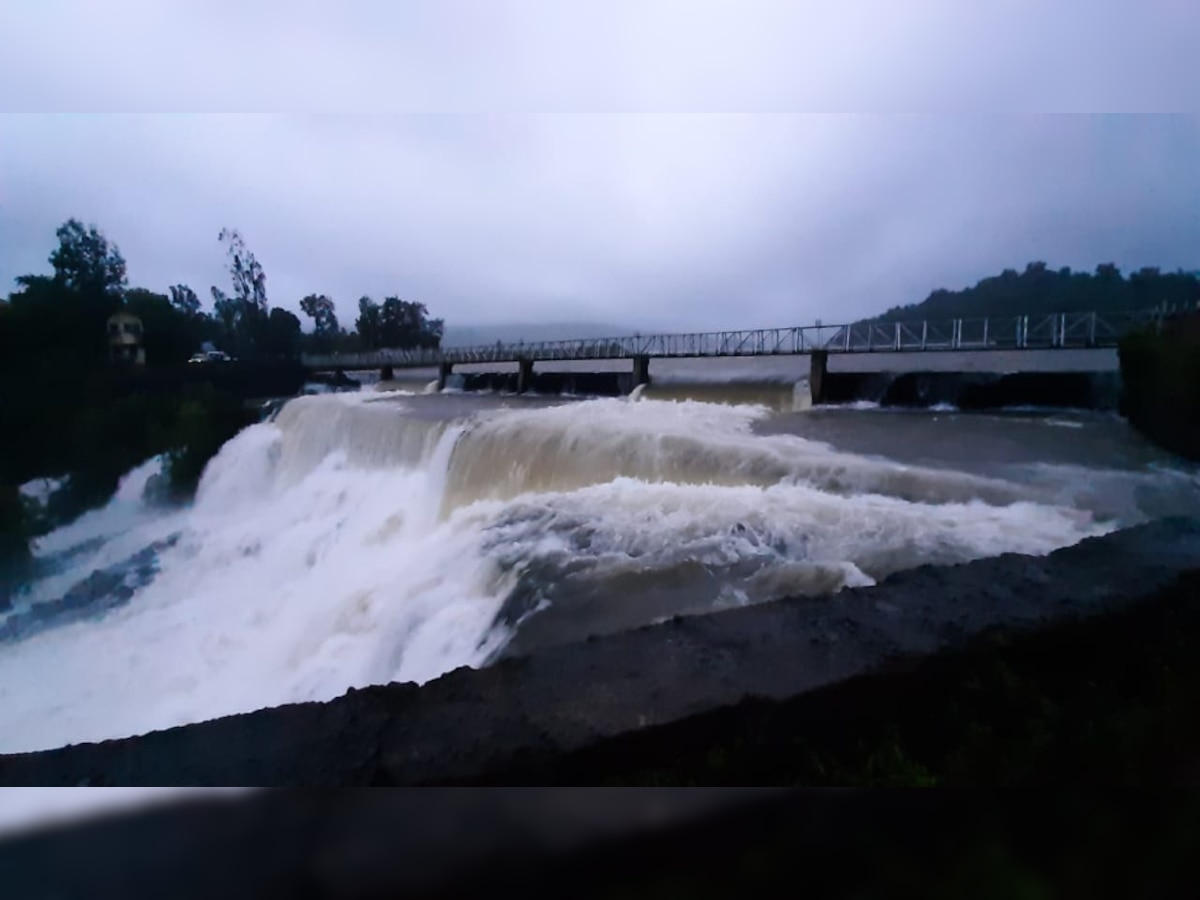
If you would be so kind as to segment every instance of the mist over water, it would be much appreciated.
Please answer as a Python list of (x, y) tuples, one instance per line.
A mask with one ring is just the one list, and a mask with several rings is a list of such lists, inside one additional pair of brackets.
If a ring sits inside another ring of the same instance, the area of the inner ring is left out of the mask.
[(354, 685), (430, 679), (459, 666), (482, 666), (501, 655), (635, 627), (677, 614), (695, 614), (787, 596), (829, 597), (923, 563), (949, 564), (1011, 551), (1040, 554), (1146, 518), (1200, 508), (1200, 480), (1132, 437), (1119, 420), (1070, 414), (1018, 417), (807, 409), (790, 385), (768, 387), (783, 400), (756, 399), (751, 388), (643, 391), (636, 398), (571, 401), (394, 391), (300, 397), (230, 441), (209, 465), (191, 507), (159, 509), (146, 496), (157, 461), (131, 472), (110, 504), (43, 538), (34, 550), (47, 573), (20, 598), (8, 618), (37, 609), (51, 612), (83, 582), (120, 585), (120, 597), (99, 615), (64, 617), (0, 644), (0, 751), (26, 750), (125, 735), (282, 703), (333, 698)]

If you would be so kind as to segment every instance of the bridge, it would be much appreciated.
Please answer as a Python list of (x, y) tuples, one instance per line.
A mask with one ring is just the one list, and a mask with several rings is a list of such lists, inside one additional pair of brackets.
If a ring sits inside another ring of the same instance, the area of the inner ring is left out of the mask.
[(813, 397), (820, 396), (828, 354), (1064, 349), (1116, 347), (1123, 336), (1136, 329), (1160, 328), (1164, 319), (1192, 309), (1176, 309), (1163, 306), (1123, 313), (1063, 313), (915, 321), (873, 322), (750, 330), (642, 335), (590, 339), (508, 343), (440, 349), (384, 349), (350, 354), (304, 355), (303, 364), (308, 370), (379, 370), (385, 379), (401, 368), (437, 368), (439, 389), (457, 364), (518, 363), (518, 392), (531, 383), (535, 362), (631, 359), (634, 385), (648, 383), (650, 359), (753, 356), (810, 355)]

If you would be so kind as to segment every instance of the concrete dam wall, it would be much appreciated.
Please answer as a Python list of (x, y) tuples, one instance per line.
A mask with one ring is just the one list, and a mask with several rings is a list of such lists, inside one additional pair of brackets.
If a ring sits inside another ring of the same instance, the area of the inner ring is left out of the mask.
[(876, 402), (882, 406), (913, 407), (919, 408), (947, 405), (966, 410), (980, 410), (1010, 407), (1033, 406), (1107, 410), (1116, 410), (1120, 394), (1120, 375), (1115, 372), (1021, 372), (1008, 374), (977, 372), (841, 373), (826, 373), (824, 403)]
[[(819, 403), (844, 404), (866, 401), (889, 407), (927, 408), (945, 404), (965, 410), (979, 410), (1026, 406), (1110, 410), (1118, 408), (1122, 382), (1118, 372), (1025, 372), (1009, 373), (930, 371), (907, 372), (826, 372)], [(633, 390), (633, 375), (628, 372), (535, 372), (528, 390), (534, 394), (557, 396), (625, 396)], [(782, 382), (772, 381), (695, 382), (677, 381), (659, 385), (652, 377), (649, 388), (653, 395), (679, 399), (718, 399), (727, 394), (729, 402), (756, 402), (756, 395), (774, 398)], [(466, 391), (518, 393), (518, 374), (514, 372), (472, 372), (454, 376), (451, 386)]]

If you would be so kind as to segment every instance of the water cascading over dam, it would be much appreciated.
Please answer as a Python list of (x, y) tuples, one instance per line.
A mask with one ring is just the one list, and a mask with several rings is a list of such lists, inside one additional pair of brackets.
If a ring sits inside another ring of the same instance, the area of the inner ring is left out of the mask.
[[(353, 686), (430, 679), (459, 666), (482, 666), (499, 656), (647, 624), (673, 615), (701, 613), (788, 596), (826, 597), (924, 563), (947, 564), (1013, 551), (1038, 555), (1200, 499), (1193, 473), (1108, 463), (1110, 422), (1025, 423), (1021, 427), (1062, 449), (1060, 462), (996, 459), (994, 467), (940, 464), (928, 452), (898, 453), (937, 425), (910, 415), (896, 426), (893, 448), (848, 451), (839, 431), (885, 413), (824, 413), (793, 407), (657, 399), (651, 391), (633, 398), (578, 401), (384, 393), (301, 397), (229, 442), (209, 464), (193, 505), (158, 508), (142, 495), (158, 464), (132, 472), (111, 504), (44, 538), (34, 550), (47, 574), (16, 599), (0, 654), (0, 752), (26, 750), (118, 736), (294, 701), (329, 699)], [(41, 620), (38, 629), (21, 630), (31, 609), (51, 610), (80, 585), (112, 582), (121, 592), (102, 615)], [(1100, 461), (1071, 462), (1085, 437), (1095, 444)]]

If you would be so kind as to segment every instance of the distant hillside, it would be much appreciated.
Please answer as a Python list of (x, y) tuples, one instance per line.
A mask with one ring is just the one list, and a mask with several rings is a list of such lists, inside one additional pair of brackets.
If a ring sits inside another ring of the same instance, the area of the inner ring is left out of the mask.
[(457, 347), (493, 344), (498, 341), (506, 343), (548, 341), (626, 336), (634, 334), (633, 330), (607, 324), (558, 322), (554, 323), (526, 323), (494, 325), (463, 326), (447, 325), (442, 343), (444, 347)]
[(1169, 305), (1190, 304), (1200, 300), (1200, 278), (1197, 273), (1163, 273), (1154, 268), (1144, 268), (1125, 277), (1115, 265), (1101, 264), (1093, 273), (1073, 272), (1068, 268), (1053, 270), (1039, 261), (1027, 265), (1023, 273), (1009, 268), (999, 275), (984, 279), (974, 286), (957, 291), (935, 290), (923, 302), (892, 308), (873, 321), (884, 321), (963, 318), (1061, 312), (1111, 312), (1146, 308), (1165, 303)]

